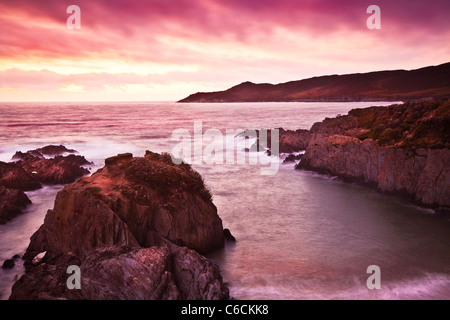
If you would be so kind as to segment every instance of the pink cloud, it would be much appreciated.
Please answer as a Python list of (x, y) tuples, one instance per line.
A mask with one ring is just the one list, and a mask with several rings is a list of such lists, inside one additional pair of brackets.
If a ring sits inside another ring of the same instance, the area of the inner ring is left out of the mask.
[[(169, 0), (130, 1), (52, 0), (42, 1), (26, 0), (0, 1), (0, 23), (2, 30), (0, 41), (0, 88), (48, 88), (54, 90), (74, 83), (88, 90), (99, 90), (107, 84), (169, 84), (173, 82), (203, 82), (235, 84), (247, 80), (258, 82), (282, 82), (323, 74), (357, 72), (386, 69), (413, 68), (446, 62), (450, 53), (448, 42), (450, 34), (450, 2), (446, 0), (427, 1), (353, 0), (342, 1), (328, 0)], [(124, 66), (123, 70), (112, 72), (89, 65), (93, 68), (74, 75), (59, 69), (54, 72), (43, 70), (59, 63), (68, 63), (71, 68), (96, 59), (106, 61), (112, 66)], [(366, 29), (366, 8), (371, 4), (380, 5), (382, 12), (382, 29), (374, 32)], [(147, 63), (180, 66), (179, 70), (143, 75), (128, 70), (127, 66), (135, 67)], [(65, 25), (67, 17), (66, 7), (74, 3), (81, 7), (82, 15), (82, 29), (75, 31), (68, 30)], [(36, 64), (41, 62), (44, 66), (27, 71), (19, 70), (23, 64)], [(187, 72), (180, 69), (185, 65), (196, 65), (195, 71)]]

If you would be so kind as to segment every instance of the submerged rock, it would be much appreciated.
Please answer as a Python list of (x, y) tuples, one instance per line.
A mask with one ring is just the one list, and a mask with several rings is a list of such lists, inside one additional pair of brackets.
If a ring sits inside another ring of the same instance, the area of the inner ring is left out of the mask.
[(297, 160), (301, 160), (303, 158), (303, 154), (297, 154), (299, 155), (291, 154), (287, 156), (283, 161), (283, 163), (295, 162)]
[(227, 228), (225, 229), (224, 230), (224, 236), (225, 240), (232, 242), (236, 242), (236, 238), (232, 235), (230, 230)]
[(15, 265), (15, 263), (13, 259), (9, 259), (5, 260), (2, 266), (2, 268), (6, 269), (10, 269), (14, 267)]

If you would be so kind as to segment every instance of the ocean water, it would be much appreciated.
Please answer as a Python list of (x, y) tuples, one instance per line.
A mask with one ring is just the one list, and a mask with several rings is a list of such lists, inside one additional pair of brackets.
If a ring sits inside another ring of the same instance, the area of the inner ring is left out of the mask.
[[(450, 222), (433, 214), (431, 210), (418, 207), (403, 199), (381, 194), (369, 188), (341, 182), (336, 178), (303, 171), (294, 170), (294, 164), (280, 164), (276, 174), (261, 175), (262, 164), (227, 162), (223, 164), (201, 163), (198, 156), (193, 158), (193, 167), (201, 173), (212, 192), (214, 201), (225, 228), (229, 228), (238, 241), (207, 256), (219, 265), (233, 297), (237, 299), (450, 299)], [(181, 104), (170, 102), (133, 102), (129, 103), (0, 103), (0, 161), (9, 161), (16, 150), (25, 151), (50, 144), (62, 144), (77, 151), (96, 164), (90, 167), (92, 172), (103, 166), (106, 157), (126, 152), (139, 156), (150, 150), (156, 152), (171, 152), (180, 141), (171, 138), (176, 129), (190, 132), (194, 146), (199, 137), (194, 135), (195, 123), (201, 123), (203, 132), (211, 128), (224, 135), (226, 143), (234, 142), (234, 135), (227, 134), (227, 130), (262, 128), (309, 129), (313, 123), (338, 114), (346, 114), (350, 109), (378, 105), (383, 103), (257, 103)], [(23, 255), (31, 236), (43, 222), (47, 210), (52, 208), (55, 195), (63, 186), (47, 186), (40, 190), (27, 193), (33, 203), (23, 215), (0, 227), (0, 263), (16, 254)], [(18, 259), (16, 267), (10, 270), (0, 269), (0, 299), (8, 299), (12, 285), (25, 271)], [(371, 265), (378, 265), (381, 271), (381, 289), (368, 290), (366, 283), (369, 276), (366, 269)], [(251, 153), (250, 157), (264, 160), (265, 154)], [(241, 155), (246, 153), (238, 145), (236, 152)]]

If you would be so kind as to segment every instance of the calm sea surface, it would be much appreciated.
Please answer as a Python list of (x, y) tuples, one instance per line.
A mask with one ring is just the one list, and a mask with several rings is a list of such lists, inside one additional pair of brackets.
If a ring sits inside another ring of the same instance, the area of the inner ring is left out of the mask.
[[(331, 177), (295, 170), (293, 164), (281, 165), (275, 175), (261, 175), (260, 165), (227, 163), (223, 164), (198, 164), (193, 167), (200, 172), (213, 193), (213, 198), (225, 228), (229, 228), (238, 241), (209, 255), (220, 267), (233, 297), (240, 299), (450, 299), (450, 221), (434, 216), (430, 210), (418, 207), (404, 200), (382, 194), (367, 188), (341, 182)], [(92, 172), (103, 166), (105, 157), (128, 152), (140, 157), (147, 149), (156, 152), (170, 152), (178, 142), (170, 139), (175, 129), (185, 129), (194, 132), (194, 122), (202, 121), (203, 131), (216, 128), (225, 136), (226, 130), (257, 128), (309, 129), (314, 122), (346, 113), (353, 108), (381, 105), (380, 103), (280, 103), (180, 104), (169, 102), (134, 103), (0, 103), (0, 161), (9, 161), (16, 150), (25, 151), (50, 144), (62, 144), (77, 150), (89, 160), (94, 161)], [(63, 186), (48, 186), (28, 194), (33, 203), (23, 215), (0, 227), (0, 263), (16, 254), (23, 255), (31, 236), (43, 222), (47, 210), (52, 208), (55, 195)], [(11, 270), (0, 269), (0, 299), (8, 299), (12, 283), (25, 272), (20, 262)], [(381, 290), (369, 290), (366, 285), (367, 269), (372, 264), (381, 268)]]

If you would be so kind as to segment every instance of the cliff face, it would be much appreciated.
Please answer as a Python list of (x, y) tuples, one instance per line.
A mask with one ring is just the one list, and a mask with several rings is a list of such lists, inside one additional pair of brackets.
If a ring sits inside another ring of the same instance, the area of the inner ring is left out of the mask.
[[(221, 220), (200, 175), (187, 164), (173, 165), (170, 155), (147, 152), (145, 156), (135, 158), (130, 154), (123, 154), (105, 160), (105, 166), (89, 177), (82, 178), (60, 191), (56, 197), (54, 209), (48, 211), (44, 223), (33, 236), (24, 258), (28, 271), (13, 287), (11, 299), (228, 299), (228, 290), (224, 285), (217, 266), (199, 254), (224, 246), (224, 234)], [(68, 290), (65, 284), (67, 266), (72, 264), (79, 265), (82, 272), (82, 290)], [(46, 251), (44, 258), (36, 264), (35, 256)]]
[(322, 76), (279, 84), (257, 84), (249, 82), (245, 82), (226, 90), (222, 91), (205, 93), (201, 92), (193, 94), (178, 102), (270, 102), (293, 101), (395, 101), (416, 100), (432, 98), (450, 98), (450, 63), (408, 71), (404, 70), (398, 70), (351, 74)]
[(352, 180), (374, 185), (383, 191), (404, 193), (413, 196), (417, 203), (435, 207), (450, 207), (450, 155), (448, 135), (450, 105), (448, 101), (440, 101), (397, 106), (351, 110), (347, 116), (326, 120), (313, 126), (311, 130), (314, 134), (303, 158), (296, 168), (316, 171), (334, 175)]
[(363, 141), (353, 137), (338, 135), (330, 135), (316, 134), (312, 139), (303, 158), (297, 168), (340, 176), (352, 180), (374, 185), (383, 191), (394, 192), (403, 192), (414, 196), (416, 202), (431, 206), (450, 206), (450, 149), (423, 149), (410, 150), (388, 147), (382, 147), (375, 145), (371, 139)]

